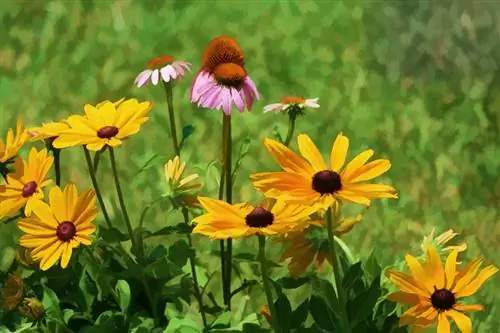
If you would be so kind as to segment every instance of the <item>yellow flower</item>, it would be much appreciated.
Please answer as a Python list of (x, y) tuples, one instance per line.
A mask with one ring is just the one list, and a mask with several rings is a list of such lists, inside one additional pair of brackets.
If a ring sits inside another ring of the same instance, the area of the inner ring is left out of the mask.
[(437, 333), (450, 333), (450, 323), (448, 318), (452, 319), (462, 333), (472, 333), (472, 323), (470, 319), (464, 312), (483, 311), (484, 307), (478, 304), (464, 304), (457, 301), (462, 298), (475, 294), (486, 281), (499, 271), (493, 264), (488, 266), (479, 271), (482, 261), (479, 257), (469, 263), (465, 268), (459, 269), (456, 264), (458, 251), (453, 249), (447, 258), (444, 267), (437, 251), (433, 245), (428, 245), (427, 250), (427, 260), (422, 264), (414, 256), (406, 255), (406, 261), (412, 276), (396, 271), (388, 270), (386, 274), (391, 282), (395, 284), (400, 291), (390, 294), (388, 299), (412, 306), (400, 318), (400, 326), (410, 325), (414, 326), (413, 333), (437, 323)]
[(28, 140), (29, 136), (26, 131), (23, 127), (22, 120), (19, 118), (17, 121), (15, 135), (13, 130), (11, 129), (8, 130), (6, 139), (5, 143), (1, 138), (0, 141), (0, 163), (4, 163), (16, 156), (16, 155), (24, 143)]
[(61, 259), (60, 266), (66, 268), (71, 257), (73, 249), (79, 247), (80, 244), (91, 245), (90, 235), (97, 229), (93, 223), (98, 213), (96, 206), (95, 192), (91, 189), (79, 195), (75, 184), (67, 184), (62, 191), (57, 185), (51, 188), (49, 194), (50, 206), (42, 201), (34, 207), (34, 216), (30, 218), (25, 218), (18, 222), (19, 228), (27, 234), (21, 237), (20, 242), (21, 246), (32, 249), (31, 255), (35, 261), (39, 261), (41, 270), (47, 270), (55, 264), (57, 260)]
[[(444, 252), (442, 253), (449, 252), (455, 250), (458, 252), (463, 252), (467, 249), (467, 245), (465, 242), (457, 245), (453, 245), (445, 246), (447, 244), (451, 241), (457, 236), (460, 235), (451, 229), (449, 229), (438, 236), (434, 238), (435, 228), (433, 228), (430, 234), (424, 237), (423, 241), (420, 247), (425, 251), (428, 245), (432, 244), (437, 248), (439, 252)], [(461, 262), (456, 262), (459, 264)]]
[(4, 185), (0, 185), (0, 218), (14, 214), (24, 207), (24, 214), (30, 217), (33, 206), (38, 202), (42, 200), (44, 196), (42, 189), (53, 181), (49, 179), (46, 179), (49, 171), (53, 164), (53, 157), (49, 155), (47, 149), (43, 149), (38, 151), (33, 147), (29, 153), (27, 161), (17, 158), (15, 161), (15, 172), (7, 175), (7, 183)]
[(53, 122), (42, 124), (42, 127), (34, 127), (29, 129), (28, 131), (31, 136), (32, 141), (51, 139), (55, 138), (62, 132), (69, 129), (71, 127), (64, 121), (59, 122)]
[(61, 132), (57, 138), (53, 141), (53, 146), (59, 149), (81, 145), (85, 145), (88, 150), (98, 151), (106, 146), (115, 147), (121, 145), (124, 139), (137, 133), (142, 125), (149, 119), (147, 115), (150, 111), (152, 107), (152, 103), (146, 101), (140, 103), (135, 99), (129, 99), (118, 104), (107, 101), (94, 106), (88, 104), (84, 106), (85, 116), (75, 115), (69, 117), (66, 121), (71, 128)]
[[(327, 234), (326, 226), (323, 219), (319, 225), (314, 225), (303, 231), (290, 234), (278, 240), (280, 242), (286, 244), (286, 248), (279, 261), (285, 261), (290, 258), (288, 266), (291, 276), (298, 277), (305, 273), (312, 263), (316, 264), (314, 269), (318, 270), (322, 268), (326, 259), (332, 265), (329, 253)], [(362, 220), (362, 215), (360, 214), (351, 218), (342, 219), (334, 231), (335, 236), (340, 237), (352, 230), (352, 228)], [(318, 222), (313, 223), (317, 224)]]
[(186, 164), (180, 162), (179, 156), (176, 156), (174, 159), (170, 160), (165, 164), (164, 168), (164, 172), (166, 180), (169, 190), (170, 194), (175, 195), (182, 194), (199, 190), (203, 185), (201, 182), (197, 181), (199, 177), (198, 174), (191, 174), (183, 178)]
[(203, 197), (199, 197), (200, 203), (207, 213), (196, 218), (192, 221), (197, 224), (192, 232), (205, 235), (213, 239), (217, 239), (238, 238), (258, 234), (269, 236), (288, 233), (293, 231), (300, 230), (308, 226), (309, 222), (308, 217), (312, 212), (312, 208), (305, 206), (289, 204), (280, 201), (276, 202), (271, 209), (270, 202), (265, 200), (260, 206), (255, 207), (247, 203), (231, 205), (223, 201)]
[(318, 149), (306, 134), (302, 134), (297, 137), (299, 150), (304, 159), (282, 144), (267, 138), (264, 143), (270, 154), (282, 168), (283, 172), (271, 172), (257, 173), (250, 176), (255, 188), (261, 191), (268, 197), (284, 200), (291, 203), (314, 204), (321, 208), (332, 206), (336, 199), (344, 200), (369, 206), (373, 198), (398, 198), (395, 189), (388, 185), (372, 184), (360, 184), (360, 182), (371, 180), (387, 172), (391, 168), (391, 163), (383, 158), (366, 163), (374, 152), (370, 149), (363, 152), (352, 160), (342, 169), (345, 163), (349, 142), (348, 138), (340, 134), (335, 139), (330, 156), (330, 162), (328, 167)]
[(5, 310), (11, 311), (17, 308), (21, 302), (24, 296), (24, 286), (23, 281), (19, 273), (10, 274), (3, 288), (0, 291), (0, 300), (2, 308), (7, 309)]
[(22, 315), (31, 320), (35, 320), (39, 318), (43, 314), (44, 310), (43, 304), (36, 298), (25, 298), (22, 305), (19, 310)]

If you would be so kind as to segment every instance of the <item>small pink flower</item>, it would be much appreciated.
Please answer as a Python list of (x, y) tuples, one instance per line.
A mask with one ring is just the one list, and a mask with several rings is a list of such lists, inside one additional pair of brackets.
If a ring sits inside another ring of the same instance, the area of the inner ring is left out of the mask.
[(174, 60), (173, 56), (165, 55), (163, 56), (155, 57), (149, 61), (147, 65), (148, 69), (141, 72), (136, 78), (134, 83), (139, 87), (143, 86), (150, 80), (153, 85), (157, 85), (160, 81), (160, 76), (162, 81), (167, 83), (176, 79), (184, 77), (186, 70), (191, 72), (190, 68), (191, 64), (184, 61)]
[(226, 115), (230, 115), (233, 103), (239, 111), (243, 112), (246, 106), (250, 112), (254, 100), (259, 100), (259, 94), (255, 84), (247, 74), (246, 70), (242, 66), (232, 63), (224, 63), (217, 66), (212, 74), (204, 68), (200, 71), (193, 82), (191, 89), (191, 101), (204, 108), (217, 109), (222, 109)]
[(320, 107), (318, 103), (318, 98), (307, 99), (300, 97), (290, 96), (286, 96), (281, 99), (280, 103), (275, 103), (264, 106), (264, 112), (271, 112), (275, 111), (279, 112), (282, 111), (286, 111), (292, 107), (298, 107), (299, 109), (303, 109), (307, 107), (312, 108), (318, 108)]

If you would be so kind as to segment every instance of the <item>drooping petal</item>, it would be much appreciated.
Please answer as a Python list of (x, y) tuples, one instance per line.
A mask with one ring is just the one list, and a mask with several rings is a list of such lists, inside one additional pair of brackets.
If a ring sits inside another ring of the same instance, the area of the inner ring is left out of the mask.
[(493, 265), (489, 265), (480, 271), (479, 273), (471, 282), (455, 292), (455, 297), (459, 298), (466, 297), (470, 296), (476, 293), (482, 286), (486, 281), (498, 272), (498, 268)]
[(459, 329), (462, 333), (471, 333), (472, 331), (472, 322), (470, 318), (464, 314), (460, 312), (453, 310), (446, 311), (446, 313), (450, 318), (452, 318)]
[(437, 333), (450, 333), (451, 331), (450, 323), (445, 312), (441, 312), (438, 316), (438, 322), (437, 329)]

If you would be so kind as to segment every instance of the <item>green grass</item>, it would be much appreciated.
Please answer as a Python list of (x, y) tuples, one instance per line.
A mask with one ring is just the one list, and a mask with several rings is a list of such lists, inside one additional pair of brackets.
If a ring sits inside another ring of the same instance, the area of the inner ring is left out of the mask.
[[(133, 219), (137, 219), (144, 204), (160, 195), (162, 176), (154, 168), (136, 176), (137, 170), (153, 153), (172, 155), (165, 98), (160, 87), (135, 88), (132, 81), (150, 57), (167, 54), (192, 62), (194, 70), (199, 69), (202, 49), (215, 36), (227, 34), (237, 38), (246, 53), (247, 67), (262, 96), (252, 112), (234, 115), (235, 148), (248, 136), (251, 140), (249, 156), (244, 159), (235, 186), (235, 200), (240, 201), (258, 199), (248, 180), (248, 173), (278, 169), (263, 148), (263, 138), (272, 136), (275, 128), (284, 136), (287, 124), (286, 116), (262, 114), (262, 107), (286, 94), (319, 97), (320, 109), (310, 111), (298, 124), (297, 131), (309, 133), (326, 156), (336, 134), (341, 131), (350, 138), (350, 156), (368, 147), (373, 148), (378, 156), (392, 160), (392, 169), (382, 180), (395, 186), (401, 195), (399, 200), (376, 202), (367, 213), (363, 222), (346, 237), (346, 242), (364, 257), (373, 249), (384, 265), (418, 248), (423, 235), (435, 226), (442, 230), (452, 228), (462, 233), (469, 245), (468, 257), (483, 255), (485, 260), (499, 265), (500, 228), (499, 217), (500, 181), (499, 111), (487, 92), (498, 88), (493, 81), (500, 40), (492, 22), (500, 12), (500, 6), (456, 1), (442, 6), (414, 1), (401, 5), (391, 2), (331, 1), (267, 1), (122, 1), (6, 2), (0, 9), (2, 34), (0, 40), (0, 134), (13, 125), (19, 115), (31, 126), (82, 112), (83, 104), (129, 96), (155, 102), (152, 118), (143, 130), (117, 151), (122, 176), (132, 180), (127, 199)], [(188, 94), (193, 74), (174, 87), (174, 101), (179, 124), (195, 126), (196, 131), (185, 145), (190, 164), (199, 167), (202, 175), (208, 164), (219, 157), (221, 120), (218, 112), (198, 109), (189, 103)], [(500, 279), (497, 275), (481, 292), (480, 299), (489, 306), (486, 312), (475, 317), (480, 323), (475, 332), (495, 332), (500, 322), (494, 315), (500, 308), (499, 300), (493, 298), (500, 290)], [(63, 151), (63, 180), (90, 187), (81, 150)], [(147, 223), (150, 228), (172, 222), (180, 217), (167, 217), (157, 209)], [(0, 228), (2, 248), (14, 244), (13, 226)], [(205, 194), (216, 194), (217, 181), (208, 173)], [(105, 164), (99, 181), (110, 185), (109, 165)], [(160, 170), (164, 160), (155, 165)], [(108, 200), (115, 196), (110, 190)]]

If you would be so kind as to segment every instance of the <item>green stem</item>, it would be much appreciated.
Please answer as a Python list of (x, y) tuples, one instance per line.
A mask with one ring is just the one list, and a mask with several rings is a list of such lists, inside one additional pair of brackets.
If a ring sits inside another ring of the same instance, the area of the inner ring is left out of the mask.
[[(93, 168), (90, 153), (84, 146), (83, 148), (87, 164), (88, 170), (91, 178), (92, 184), (95, 190), (96, 195), (98, 200), (107, 225), (111, 230), (112, 226), (111, 221), (107, 212), (102, 195), (96, 177), (96, 175)], [(95, 154), (99, 154), (99, 151), (98, 153)]]
[[(199, 286), (196, 269), (195, 260), (195, 256), (194, 251), (191, 251), (191, 255), (189, 257), (190, 264), (193, 277), (194, 284), (195, 296), (199, 304), (200, 311), (204, 327), (207, 327), (207, 321), (202, 298), (201, 292)], [(183, 207), (182, 211), (185, 223), (189, 226), (189, 213), (187, 209)], [(193, 248), (193, 244), (191, 234), (188, 232), (187, 234), (188, 244), (190, 248)]]
[(95, 174), (97, 171), (100, 160), (101, 155), (101, 151), (100, 151), (96, 153), (95, 156), (93, 163), (93, 170)]
[(332, 263), (335, 283), (335, 288), (336, 292), (337, 300), (340, 305), (341, 311), (342, 309), (341, 318), (343, 323), (341, 331), (347, 333), (351, 333), (351, 329), (349, 320), (348, 315), (346, 311), (346, 298), (345, 292), (342, 287), (342, 278), (340, 270), (341, 266), (336, 250), (334, 235), (334, 213), (331, 207), (326, 213), (327, 224), (328, 240), (331, 263)]
[(61, 183), (61, 165), (60, 156), (61, 150), (56, 148), (54, 148), (52, 149), (54, 160), (55, 179), (56, 185), (60, 187)]
[(296, 120), (296, 116), (290, 115), (289, 118), (289, 123), (288, 130), (286, 138), (284, 142), (284, 145), (288, 147), (293, 136), (295, 129)]
[[(226, 184), (225, 183), (226, 193), (226, 200), (230, 205), (232, 202), (232, 186), (233, 188), (232, 179), (232, 143), (231, 116), (225, 115), (223, 121), (226, 125), (225, 148), (224, 160)], [(232, 238), (227, 239), (226, 259), (226, 266), (225, 271), (226, 277), (225, 290), (224, 294), (226, 298), (225, 303), (229, 310), (231, 309), (231, 285), (232, 277), (231, 279), (232, 271)]]
[(166, 94), (168, 110), (170, 122), (170, 128), (173, 145), (174, 150), (177, 156), (180, 156), (180, 149), (177, 136), (177, 133), (175, 121), (175, 115), (173, 107), (173, 99), (172, 84), (170, 83), (164, 82), (164, 89)]
[[(226, 176), (226, 169), (225, 165), (226, 161), (226, 151), (227, 139), (226, 141), (227, 133), (227, 124), (225, 115), (222, 111), (222, 158), (220, 174), (220, 180), (218, 197), (219, 201), (223, 199), (225, 186)], [(228, 305), (226, 301), (227, 297), (226, 280), (226, 260), (225, 241), (220, 239), (219, 244), (220, 251), (221, 271), (221, 277), (223, 296), (224, 304)]]
[(269, 270), (266, 257), (265, 243), (266, 241), (265, 236), (258, 235), (259, 247), (259, 258), (261, 266), (261, 272), (263, 281), (263, 285), (268, 305), (270, 310), (271, 318), (271, 323), (273, 328), (276, 333), (280, 333), (281, 332), (280, 328), (278, 324), (277, 315), (273, 299), (271, 285), (269, 280), (270, 276), (269, 274)]
[[(117, 194), (121, 210), (122, 211), (126, 226), (128, 232), (131, 240), (132, 249), (132, 253), (139, 257), (140, 255), (136, 243), (132, 226), (126, 207), (123, 194), (120, 183), (116, 164), (116, 160), (113, 147), (109, 147), (108, 151), (109, 150), (113, 175)], [(141, 263), (143, 258), (138, 258)]]

